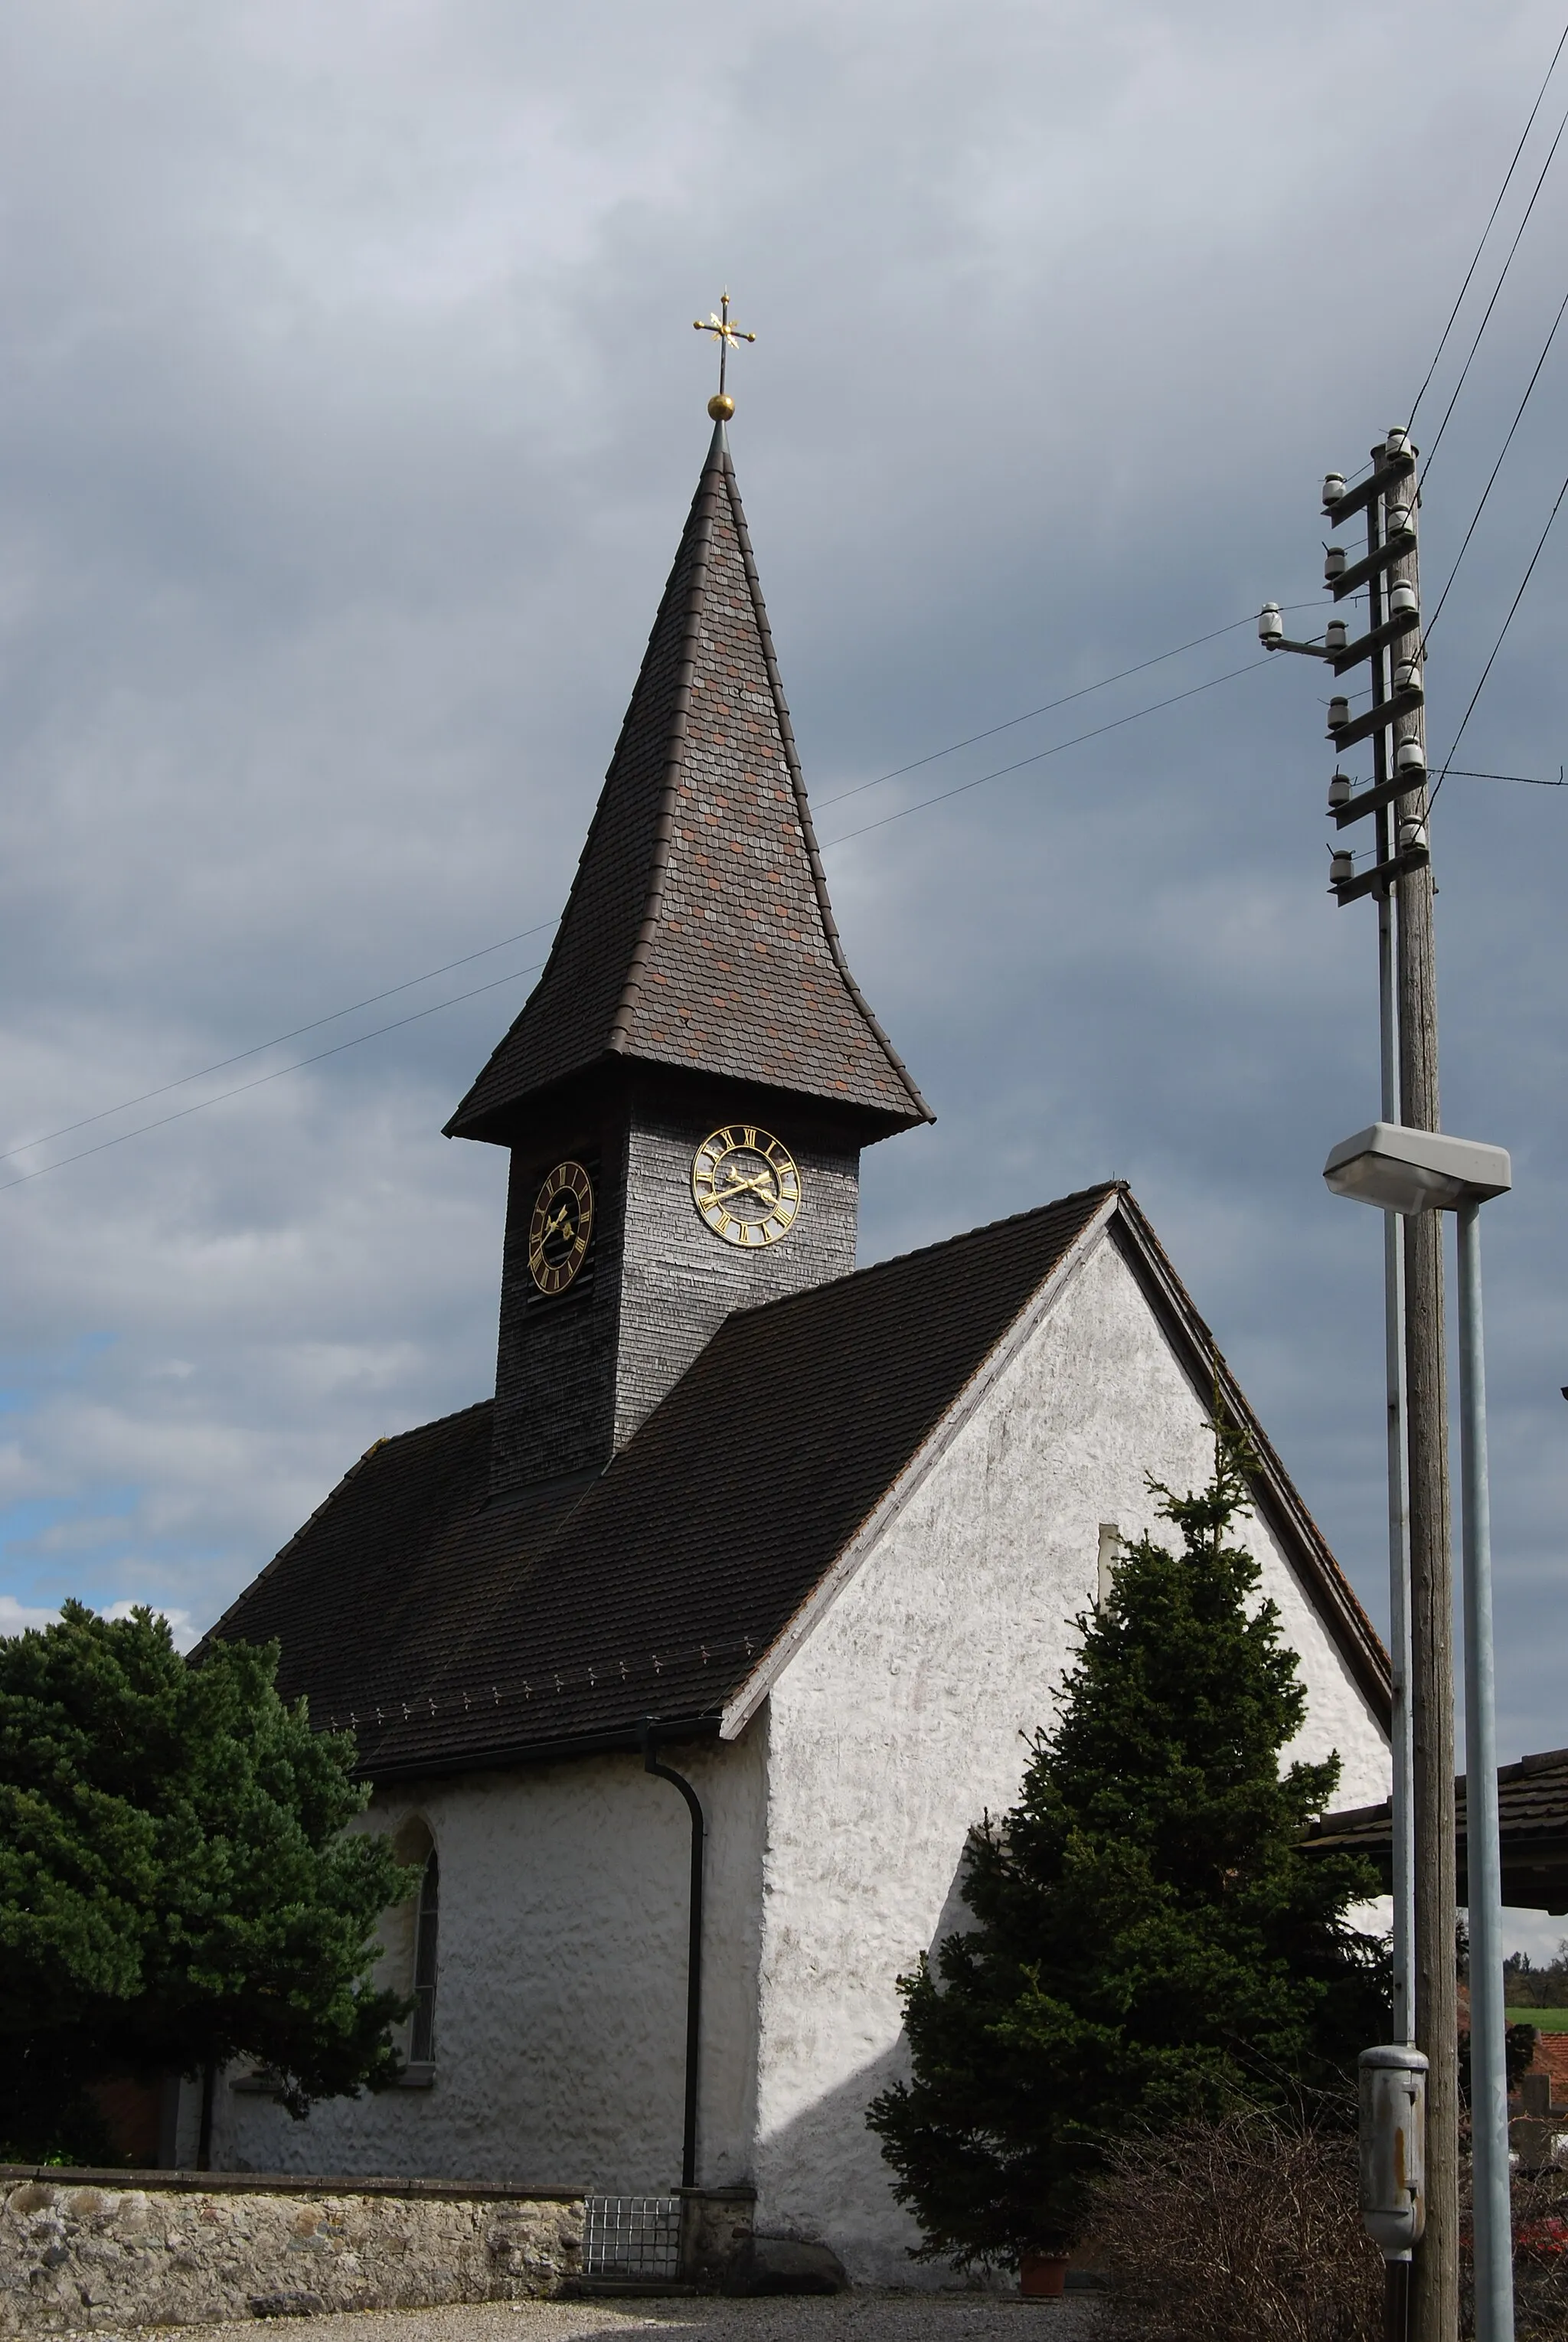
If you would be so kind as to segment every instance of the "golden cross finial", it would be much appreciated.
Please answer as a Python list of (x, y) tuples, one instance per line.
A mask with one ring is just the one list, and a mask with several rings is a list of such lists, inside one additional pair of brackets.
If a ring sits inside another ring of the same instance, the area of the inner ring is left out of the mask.
[(712, 315), (706, 322), (700, 319), (694, 321), (694, 330), (709, 334), (718, 342), (720, 361), (719, 387), (716, 395), (708, 402), (708, 412), (716, 422), (728, 421), (734, 413), (734, 402), (727, 394), (725, 385), (727, 351), (742, 342), (752, 344), (757, 339), (754, 333), (744, 332), (732, 325), (729, 315), (729, 296), (726, 289), (722, 295), (720, 315)]

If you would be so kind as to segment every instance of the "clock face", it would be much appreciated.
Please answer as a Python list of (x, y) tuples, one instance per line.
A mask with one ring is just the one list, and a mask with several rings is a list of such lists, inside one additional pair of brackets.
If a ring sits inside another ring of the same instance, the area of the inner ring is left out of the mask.
[(737, 1124), (719, 1128), (704, 1141), (693, 1159), (692, 1191), (697, 1210), (705, 1224), (722, 1240), (744, 1249), (773, 1244), (789, 1232), (799, 1211), (802, 1191), (800, 1172), (785, 1146), (768, 1132), (754, 1126)]
[(587, 1253), (594, 1225), (594, 1193), (589, 1175), (580, 1163), (566, 1160), (552, 1169), (542, 1183), (533, 1211), (529, 1237), (529, 1269), (539, 1293), (554, 1296), (565, 1290), (578, 1275)]

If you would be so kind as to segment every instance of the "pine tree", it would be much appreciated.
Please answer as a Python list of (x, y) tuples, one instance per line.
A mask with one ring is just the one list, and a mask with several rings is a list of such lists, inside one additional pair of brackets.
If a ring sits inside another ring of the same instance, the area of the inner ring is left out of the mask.
[(404, 2006), (371, 1983), (377, 1917), (414, 1882), (381, 1834), (345, 1832), (369, 1796), (356, 1778), (352, 1736), (313, 1732), (303, 1703), (286, 1706), (275, 1688), (278, 1647), (213, 1645), (194, 1667), (175, 1651), (166, 1624), (142, 1608), (115, 1621), (68, 1602), (57, 1625), (0, 1641), (0, 2150), (30, 2159), (93, 2143), (86, 2085), (113, 2075), (193, 2074), (243, 2056), (275, 2072), (290, 2111), (303, 2115), (314, 2099), (391, 2081), (397, 2067), (388, 2027)]
[(1176, 1554), (1149, 1537), (1124, 1549), (1107, 1601), (1074, 1623), (1081, 1640), (1055, 1726), (1036, 1735), (1017, 1807), (971, 1839), (963, 1891), (974, 1922), (900, 1981), (914, 2072), (874, 2100), (867, 2116), (924, 2235), (917, 2257), (1013, 2267), (1023, 2250), (1064, 2248), (1079, 2236), (1104, 2144), (1117, 2134), (1247, 2103), (1283, 2107), (1353, 2072), (1357, 2051), (1386, 2029), (1387, 1975), (1383, 1947), (1347, 1925), (1347, 1907), (1379, 1891), (1375, 1875), (1359, 1859), (1304, 1857), (1302, 1829), (1332, 1801), (1340, 1761), (1279, 1763), (1305, 1717), (1306, 1696), (1273, 1603), (1257, 1598), (1261, 1573), (1233, 1536), (1247, 1506), (1247, 1454), (1234, 1434), (1220, 1430), (1211, 1485), (1182, 1497), (1150, 1483), (1181, 1542)]

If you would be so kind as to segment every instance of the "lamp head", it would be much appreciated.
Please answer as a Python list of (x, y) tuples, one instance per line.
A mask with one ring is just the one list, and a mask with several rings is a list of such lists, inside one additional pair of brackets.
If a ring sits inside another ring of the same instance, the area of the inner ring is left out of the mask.
[(1513, 1183), (1508, 1151), (1488, 1144), (1378, 1122), (1332, 1149), (1323, 1176), (1333, 1193), (1407, 1216), (1483, 1201), (1509, 1191)]

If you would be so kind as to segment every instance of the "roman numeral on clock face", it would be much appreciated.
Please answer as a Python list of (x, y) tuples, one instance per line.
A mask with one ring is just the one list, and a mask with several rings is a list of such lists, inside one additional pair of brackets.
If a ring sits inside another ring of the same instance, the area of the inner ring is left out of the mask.
[(594, 1202), (592, 1180), (583, 1165), (570, 1160), (556, 1165), (545, 1176), (538, 1191), (531, 1217), (528, 1244), (528, 1270), (539, 1294), (551, 1297), (564, 1291), (574, 1282), (586, 1257), (594, 1228)]

